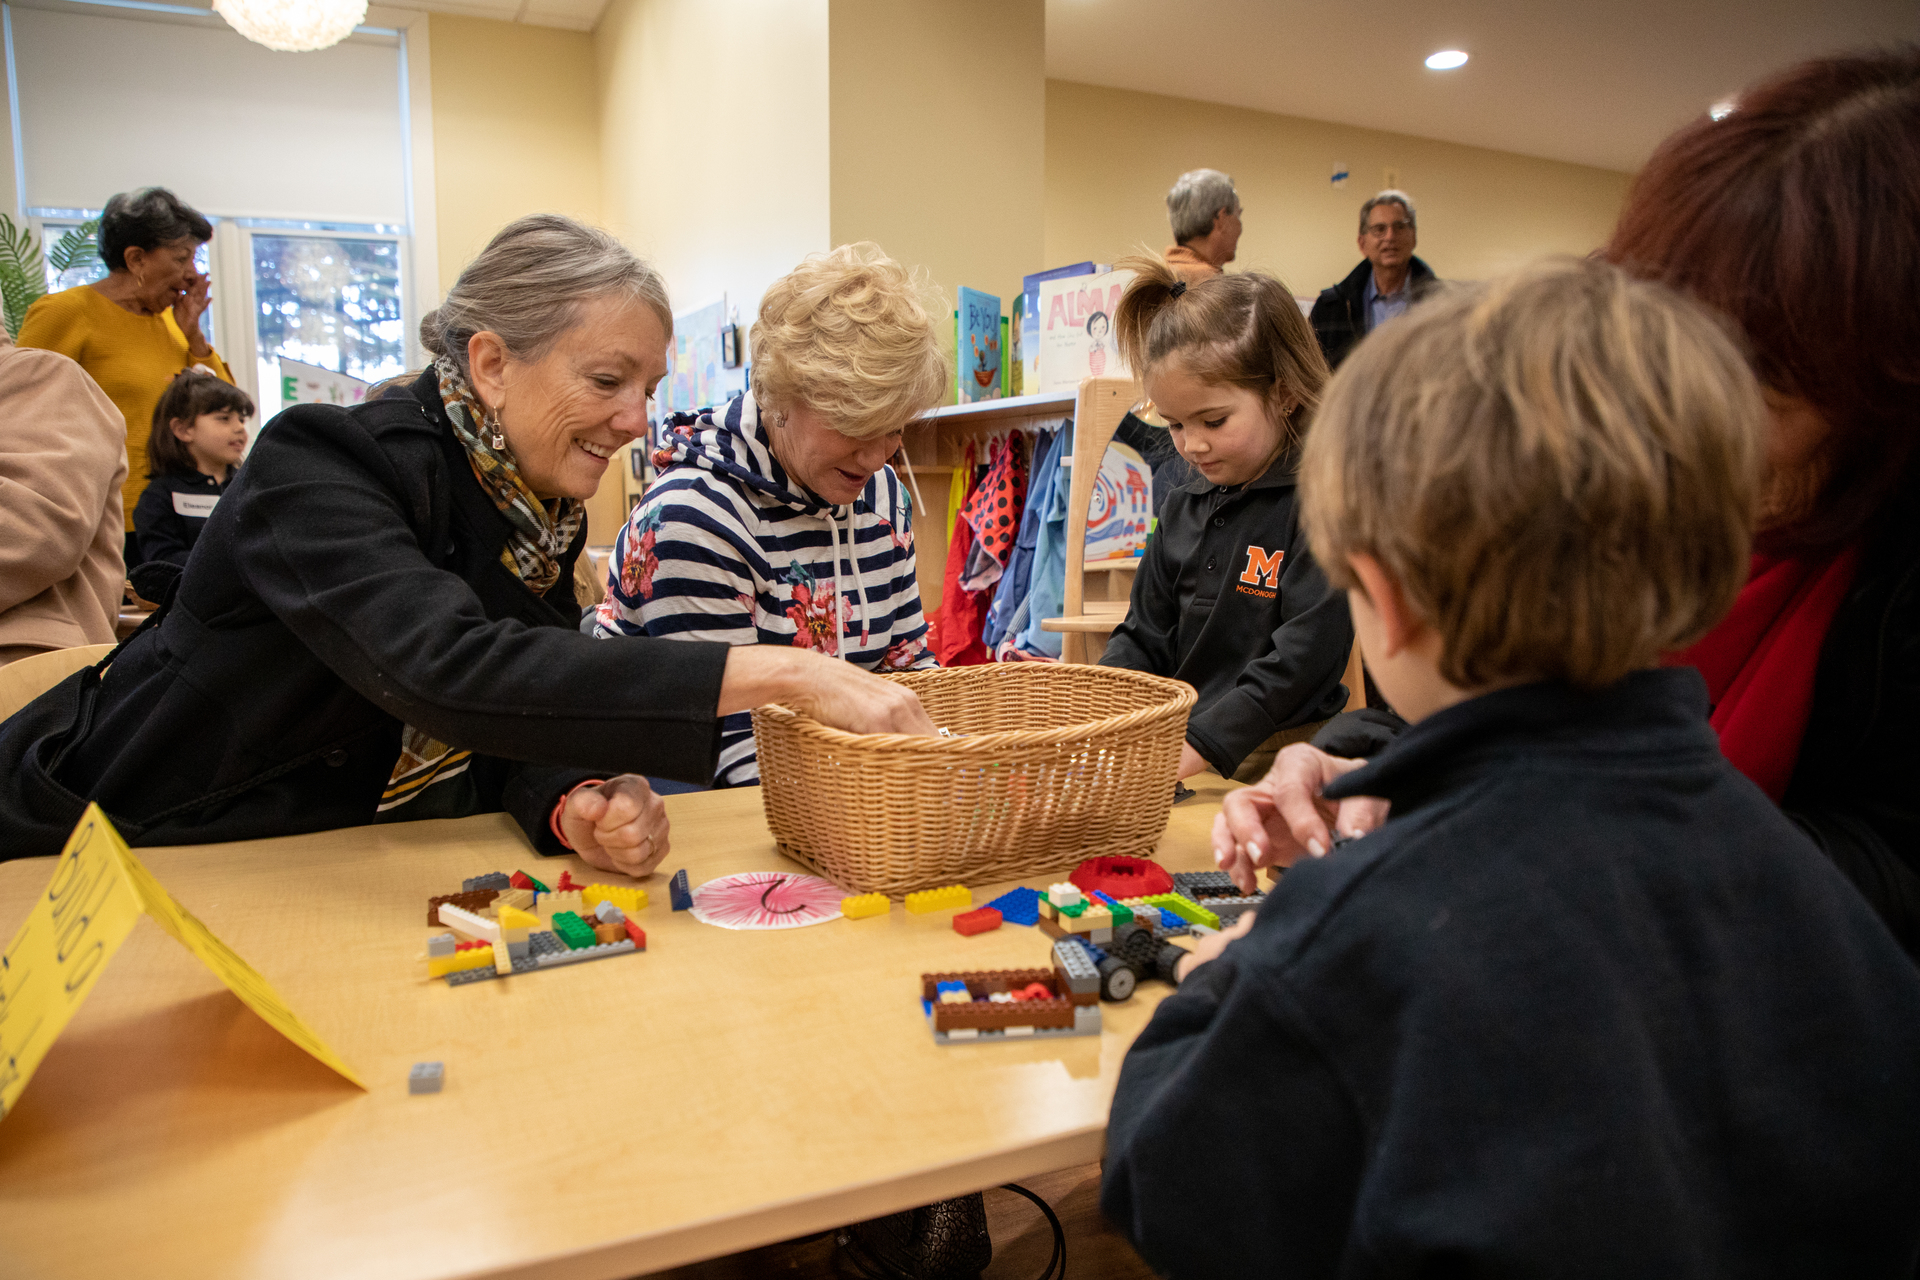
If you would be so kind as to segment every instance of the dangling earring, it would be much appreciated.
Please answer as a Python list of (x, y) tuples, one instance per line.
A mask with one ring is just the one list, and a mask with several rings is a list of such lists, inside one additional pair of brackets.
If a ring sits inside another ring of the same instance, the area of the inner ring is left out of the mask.
[(506, 443), (501, 427), (497, 410), (487, 410), (484, 426), (490, 433), (490, 445), (493, 450), (498, 451), (504, 450)]

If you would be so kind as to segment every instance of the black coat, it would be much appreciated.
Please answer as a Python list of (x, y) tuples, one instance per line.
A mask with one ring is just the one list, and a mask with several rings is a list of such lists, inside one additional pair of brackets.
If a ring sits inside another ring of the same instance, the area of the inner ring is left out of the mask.
[(153, 477), (137, 501), (134, 512), (134, 534), (139, 556), (137, 563), (163, 562), (184, 566), (213, 509), (239, 472), (231, 468), (224, 483), (200, 472), (171, 472)]
[[(1920, 525), (1912, 517), (1920, 507), (1920, 486), (1911, 485), (1887, 504), (1886, 513), (1869, 535), (1859, 570), (1824, 639), (1817, 667), (1812, 709), (1782, 807), (1867, 898), (1907, 952), (1920, 962), (1920, 779), (1920, 581)], [(1382, 750), (1405, 726), (1391, 711), (1371, 709), (1336, 718), (1315, 737), (1315, 744), (1335, 755), (1366, 758)]]
[(1187, 730), (1187, 741), (1222, 776), (1231, 777), (1249, 753), (1278, 731), (1335, 715), (1348, 697), (1341, 682), (1354, 638), (1345, 595), (1331, 587), (1313, 559), (1298, 517), (1294, 456), (1285, 456), (1244, 488), (1228, 489), (1197, 478), (1170, 493), (1134, 583), (1127, 619), (1114, 630), (1100, 663), (1183, 680), (1199, 693)]
[(586, 777), (630, 770), (698, 782), (711, 778), (718, 751), (717, 705), (728, 646), (644, 639), (601, 641), (579, 634), (571, 571), (586, 531), (564, 557), (559, 582), (538, 598), (499, 561), (509, 526), (475, 479), (428, 372), (407, 393), (351, 407), (296, 405), (271, 422), (207, 525), (160, 622), (133, 638), (99, 680), (96, 705), (71, 734), (44, 742), (55, 708), (73, 700), (78, 675), (0, 726), (0, 858), (57, 852), (72, 797), (97, 800), (134, 844), (184, 844), (277, 836), (370, 823), (396, 760), (403, 723), (474, 752), (483, 801), (495, 797), (547, 851), (557, 851), (546, 818), (562, 789)]
[(1920, 1251), (1920, 975), (1843, 877), (1718, 750), (1696, 671), (1640, 672), (1600, 695), (1535, 684), (1483, 696), (1430, 716), (1334, 790), (1389, 797), (1394, 818), (1377, 832), (1287, 872), (1245, 937), (1164, 1000), (1124, 1061), (1109, 1124), (1103, 1208), (1168, 1276), (1848, 1277), (1911, 1280)]
[[(1310, 312), (1310, 322), (1330, 367), (1338, 367), (1352, 348), (1369, 330), (1368, 310), (1365, 301), (1367, 282), (1372, 272), (1372, 264), (1365, 259), (1338, 284), (1322, 291)], [(1409, 301), (1417, 301), (1438, 284), (1436, 276), (1425, 262), (1416, 256), (1410, 260)]]

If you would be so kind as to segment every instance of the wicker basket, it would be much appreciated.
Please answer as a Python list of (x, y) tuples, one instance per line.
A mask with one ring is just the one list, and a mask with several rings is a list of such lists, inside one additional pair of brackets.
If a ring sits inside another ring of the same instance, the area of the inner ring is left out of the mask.
[(1194, 690), (1184, 683), (1130, 671), (1086, 665), (1026, 663), (921, 671), (890, 676), (914, 690), (937, 725), (961, 736), (857, 735), (832, 729), (775, 703), (752, 712), (766, 818), (782, 853), (851, 891), (893, 895), (956, 883), (981, 884), (1063, 869), (1099, 854), (1148, 854), (1165, 828)]

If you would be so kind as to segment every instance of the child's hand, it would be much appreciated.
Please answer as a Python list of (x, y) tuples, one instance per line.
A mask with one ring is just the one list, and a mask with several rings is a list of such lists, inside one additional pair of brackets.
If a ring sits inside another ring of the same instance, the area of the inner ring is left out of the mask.
[(1179, 961), (1175, 968), (1175, 981), (1182, 981), (1198, 966), (1218, 957), (1230, 942), (1245, 935), (1252, 928), (1255, 912), (1250, 910), (1243, 913), (1235, 923), (1222, 931), (1202, 937), (1188, 956)]
[(1335, 804), (1322, 797), (1323, 788), (1333, 780), (1364, 765), (1366, 761), (1336, 757), (1303, 743), (1285, 747), (1261, 782), (1228, 793), (1213, 826), (1213, 842), (1216, 862), (1245, 894), (1255, 892), (1257, 868), (1272, 865), (1289, 866), (1303, 856), (1322, 857), (1332, 846), (1331, 823), (1344, 835), (1363, 835), (1381, 825), (1387, 817), (1387, 802), (1373, 797), (1357, 797)]
[(576, 789), (567, 799), (559, 821), (568, 844), (591, 866), (637, 878), (648, 876), (669, 851), (669, 822), (662, 799), (652, 791), (644, 777), (626, 773), (600, 784)]

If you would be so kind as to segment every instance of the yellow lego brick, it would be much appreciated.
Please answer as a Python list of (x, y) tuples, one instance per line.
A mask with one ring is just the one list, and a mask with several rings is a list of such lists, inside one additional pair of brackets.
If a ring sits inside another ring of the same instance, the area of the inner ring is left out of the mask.
[(962, 885), (953, 885), (940, 888), (906, 894), (905, 907), (910, 913), (925, 913), (949, 909), (970, 907), (972, 903), (971, 891)]
[(1078, 917), (1065, 918), (1065, 926), (1071, 933), (1090, 933), (1094, 931), (1113, 928), (1112, 914), (1104, 907), (1090, 907)]
[(879, 893), (870, 893), (862, 895), (845, 897), (842, 901), (841, 909), (843, 916), (849, 919), (857, 919), (888, 914), (892, 905), (886, 896)]
[(648, 895), (643, 889), (595, 883), (587, 885), (580, 891), (584, 910), (582, 916), (592, 916), (601, 901), (610, 902), (624, 913), (630, 915), (645, 909), (649, 903)]
[(501, 907), (498, 914), (498, 922), (504, 930), (525, 928), (534, 929), (545, 928), (539, 916), (528, 911), (519, 909), (509, 905)]
[(492, 945), (457, 950), (452, 956), (430, 957), (428, 961), (428, 973), (430, 978), (438, 978), (452, 972), (496, 966)]

